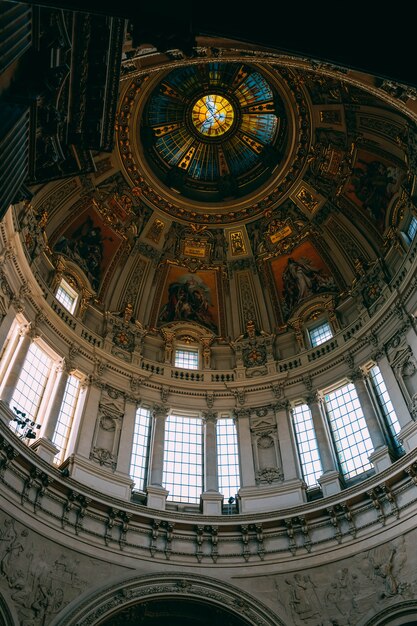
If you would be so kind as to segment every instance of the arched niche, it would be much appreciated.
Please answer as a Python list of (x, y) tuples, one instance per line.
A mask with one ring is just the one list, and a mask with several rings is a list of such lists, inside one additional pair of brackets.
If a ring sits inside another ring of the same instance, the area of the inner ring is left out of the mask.
[[(20, 623), (14, 607), (14, 600), (10, 598), (5, 595), (0, 591), (0, 624), (3, 626), (19, 626)], [(19, 593), (22, 587), (15, 585), (12, 595), (13, 597), (13, 593)]]
[(63, 278), (78, 294), (77, 305), (73, 314), (83, 319), (88, 306), (95, 293), (95, 291), (90, 282), (82, 270), (71, 260), (61, 255), (56, 255), (54, 259), (54, 270), (51, 282), (51, 289), (55, 294)]
[[(231, 626), (287, 626), (279, 617), (257, 599), (222, 580), (219, 581), (210, 577), (174, 572), (167, 574), (158, 574), (142, 576), (131, 576), (95, 590), (93, 593), (86, 593), (70, 604), (50, 622), (50, 626), (115, 626), (142, 623), (141, 620), (130, 622), (146, 610), (143, 605), (158, 607), (165, 610), (164, 621), (170, 605), (177, 611), (177, 615), (183, 613), (184, 618), (190, 615), (191, 609), (195, 609), (195, 614), (220, 615), (229, 617)], [(156, 622), (151, 620), (153, 612), (149, 613), (149, 623), (145, 621), (146, 626), (177, 626), (177, 622), (168, 621)], [(184, 621), (183, 626), (208, 626), (209, 622), (201, 621)], [(219, 620), (210, 623), (227, 623)], [(123, 617), (125, 621), (120, 622), (119, 617)]]
[(333, 334), (336, 334), (340, 329), (336, 311), (336, 300), (333, 295), (325, 294), (321, 294), (310, 298), (305, 302), (300, 304), (294, 311), (291, 317), (288, 321), (288, 325), (294, 329), (295, 335), (300, 349), (303, 350), (310, 347), (309, 340), (308, 329), (321, 322), (328, 322), (331, 327)]
[(173, 364), (174, 355), (175, 349), (179, 346), (184, 346), (195, 347), (199, 353), (199, 361), (201, 365), (200, 369), (206, 369), (210, 368), (211, 360), (211, 351), (210, 347), (215, 338), (214, 333), (198, 323), (190, 322), (177, 321), (165, 325), (159, 329), (165, 343), (165, 363), (169, 364)]
[(358, 623), (358, 626), (415, 626), (417, 623), (417, 600), (408, 600), (384, 607), (384, 608), (370, 618), (365, 618)]

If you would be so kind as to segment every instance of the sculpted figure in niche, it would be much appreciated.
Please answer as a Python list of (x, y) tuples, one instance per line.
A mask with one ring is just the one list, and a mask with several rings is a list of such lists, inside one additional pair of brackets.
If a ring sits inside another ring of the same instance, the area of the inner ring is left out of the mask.
[(226, 254), (227, 250), (227, 243), (224, 234), (222, 230), (217, 230), (214, 236), (214, 240), (213, 259), (215, 261), (219, 261), (223, 260)]
[(178, 231), (178, 225), (174, 222), (171, 227), (166, 237), (164, 247), (164, 252), (169, 253), (175, 255), (177, 244), (179, 232)]

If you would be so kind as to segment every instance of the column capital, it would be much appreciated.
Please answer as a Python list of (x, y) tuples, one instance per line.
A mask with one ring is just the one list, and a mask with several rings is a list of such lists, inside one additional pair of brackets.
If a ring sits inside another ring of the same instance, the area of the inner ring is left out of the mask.
[(31, 337), (32, 325), (30, 321), (29, 323), (21, 325), (19, 329), (19, 336), (24, 337)]
[(359, 381), (363, 381), (368, 377), (366, 373), (360, 368), (356, 368), (358, 369), (353, 370), (349, 375), (350, 380), (354, 383), (358, 382)]
[(320, 404), (322, 401), (322, 397), (317, 390), (306, 395), (305, 398), (306, 403), (310, 406), (313, 404)]
[(152, 414), (154, 418), (163, 418), (165, 419), (168, 415), (168, 409), (166, 406), (162, 405), (155, 404), (152, 409)]
[(218, 412), (210, 411), (204, 411), (202, 412), (203, 422), (206, 423), (216, 423), (218, 415)]
[(251, 414), (251, 410), (250, 409), (242, 408), (235, 408), (233, 411), (234, 419), (237, 420), (247, 418), (249, 419)]
[(289, 400), (285, 399), (281, 400), (281, 401), (274, 404), (273, 407), (276, 412), (285, 410), (288, 411), (290, 407), (290, 403)]

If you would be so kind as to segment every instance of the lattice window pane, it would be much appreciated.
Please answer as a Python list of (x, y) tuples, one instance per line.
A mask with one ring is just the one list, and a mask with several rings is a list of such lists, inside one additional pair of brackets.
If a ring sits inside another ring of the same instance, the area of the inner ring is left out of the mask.
[(198, 360), (198, 350), (177, 349), (175, 353), (175, 366), (181, 368), (186, 369), (190, 369), (197, 370), (199, 365)]
[(146, 475), (148, 464), (149, 445), (151, 416), (151, 411), (147, 408), (143, 407), (139, 407), (136, 412), (133, 440), (133, 444), (130, 468), (130, 476), (135, 481), (135, 489), (144, 490), (145, 486)]
[(333, 337), (332, 329), (329, 324), (326, 322), (309, 330), (310, 339), (312, 347), (315, 347), (325, 342)]
[(293, 421), (300, 461), (304, 480), (309, 487), (315, 487), (319, 486), (318, 479), (323, 473), (311, 412), (307, 404), (301, 404), (294, 407), (292, 410)]
[(176, 415), (169, 415), (166, 421), (165, 432), (164, 467), (163, 480), (164, 486), (169, 492), (168, 499), (180, 502), (199, 503), (202, 487), (202, 465), (203, 461), (202, 450), (202, 418)]
[(234, 422), (231, 418), (221, 418), (217, 420), (217, 453), (218, 469), (219, 491), (223, 494), (226, 501), (231, 497), (235, 497), (240, 485), (240, 479), (237, 432)]
[(409, 237), (410, 243), (414, 238), (417, 232), (417, 218), (413, 215), (408, 226), (407, 233), (408, 239)]
[(354, 385), (350, 383), (334, 391), (325, 395), (326, 406), (342, 472), (347, 479), (354, 477), (373, 468), (372, 464), (369, 460), (369, 456), (374, 450), (370, 436)]
[(16, 408), (26, 414), (26, 418), (36, 422), (37, 415), (47, 383), (51, 368), (52, 360), (44, 351), (40, 349), (36, 343), (32, 343), (29, 349), (18, 381), (10, 403), (11, 409)]
[(66, 283), (66, 281), (62, 280), (57, 290), (55, 295), (57, 299), (68, 311), (72, 313), (74, 312), (77, 299), (77, 295), (75, 291)]
[(54, 434), (52, 439), (54, 444), (58, 447), (59, 451), (55, 458), (55, 462), (59, 464), (64, 460), (72, 425), (74, 415), (76, 408), (79, 395), (80, 385), (80, 380), (76, 377), (71, 375), (68, 378)]
[(380, 370), (378, 366), (374, 366), (369, 373), (381, 410), (384, 416), (389, 430), (397, 449), (402, 451), (404, 450), (398, 438), (401, 427), (391, 401), (384, 381)]

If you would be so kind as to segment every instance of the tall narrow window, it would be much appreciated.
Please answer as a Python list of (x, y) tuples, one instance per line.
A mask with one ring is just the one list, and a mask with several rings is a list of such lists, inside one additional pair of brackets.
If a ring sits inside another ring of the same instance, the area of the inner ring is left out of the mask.
[(198, 359), (198, 350), (186, 349), (176, 349), (175, 354), (175, 367), (186, 369), (192, 369), (196, 370), (199, 366)]
[(417, 232), (417, 218), (414, 216), (412, 216), (407, 229), (407, 236), (410, 242), (411, 243), (414, 239), (415, 236)]
[(311, 412), (307, 404), (302, 404), (295, 406), (292, 410), (293, 422), (301, 466), (304, 480), (308, 487), (312, 488), (320, 486), (318, 480), (323, 473)]
[(347, 480), (371, 469), (373, 466), (368, 457), (374, 450), (369, 432), (354, 385), (350, 383), (324, 396), (330, 424), (342, 472)]
[(143, 407), (139, 407), (136, 412), (133, 440), (133, 444), (130, 468), (130, 476), (134, 481), (136, 489), (141, 490), (145, 489), (146, 474), (147, 470), (149, 446), (151, 415), (150, 409)]
[(70, 313), (74, 312), (78, 296), (77, 292), (62, 278), (55, 295), (57, 299)]
[(10, 403), (11, 410), (16, 409), (26, 414), (26, 417), (32, 421), (36, 421), (39, 409), (51, 369), (52, 360), (36, 343), (32, 343), (30, 346)]
[(197, 416), (193, 417), (177, 415), (169, 415), (166, 420), (165, 435), (164, 464), (163, 482), (164, 486), (169, 492), (168, 499), (180, 502), (198, 503), (202, 492), (202, 419)]
[(226, 501), (231, 497), (235, 498), (240, 485), (239, 463), (237, 433), (234, 421), (230, 418), (219, 418), (216, 423), (218, 471), (219, 491), (223, 494)]
[(327, 321), (323, 323), (314, 327), (309, 330), (310, 341), (313, 348), (325, 342), (333, 337), (333, 333), (330, 325)]
[(380, 408), (391, 436), (398, 451), (404, 452), (404, 450), (398, 438), (398, 435), (401, 429), (398, 419), (391, 401), (379, 367), (376, 365), (370, 369), (369, 374)]
[(68, 378), (65, 389), (64, 395), (52, 440), (59, 450), (59, 452), (54, 459), (55, 463), (60, 464), (64, 460), (72, 425), (74, 415), (76, 408), (79, 395), (80, 385), (80, 379), (70, 374)]

